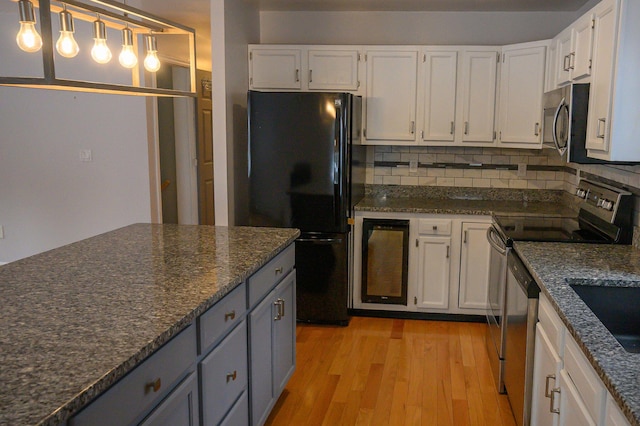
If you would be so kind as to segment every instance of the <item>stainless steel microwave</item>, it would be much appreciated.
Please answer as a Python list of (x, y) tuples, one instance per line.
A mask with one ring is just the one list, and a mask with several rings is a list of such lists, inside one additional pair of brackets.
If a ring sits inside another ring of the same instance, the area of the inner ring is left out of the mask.
[(602, 163), (603, 161), (587, 157), (587, 151), (585, 147), (590, 84), (573, 84), (543, 94), (543, 146), (557, 150), (561, 156), (567, 155), (567, 161), (580, 164), (595, 163)]

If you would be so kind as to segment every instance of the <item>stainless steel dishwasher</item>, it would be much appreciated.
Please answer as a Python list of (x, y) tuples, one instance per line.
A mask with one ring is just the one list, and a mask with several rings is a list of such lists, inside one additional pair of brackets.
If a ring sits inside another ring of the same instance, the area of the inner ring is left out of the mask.
[(506, 391), (518, 426), (526, 426), (530, 425), (535, 336), (535, 329), (538, 315), (539, 287), (516, 253), (512, 249), (507, 256), (508, 271), (507, 275), (506, 316), (505, 325), (506, 329), (505, 344), (505, 371), (504, 380)]

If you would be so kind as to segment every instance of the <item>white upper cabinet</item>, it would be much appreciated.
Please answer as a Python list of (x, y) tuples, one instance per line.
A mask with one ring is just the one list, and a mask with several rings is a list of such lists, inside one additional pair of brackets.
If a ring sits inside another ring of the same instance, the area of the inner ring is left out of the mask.
[(353, 91), (357, 90), (359, 86), (358, 73), (358, 69), (359, 55), (358, 50), (352, 49), (347, 50), (325, 49), (310, 49), (307, 54), (308, 62), (308, 73), (307, 78), (309, 90), (330, 90)]
[(496, 83), (498, 58), (499, 54), (497, 50), (471, 49), (463, 49), (461, 74), (462, 82), (462, 118), (459, 130), (462, 134), (461, 139), (464, 145), (471, 143), (489, 143), (493, 143), (495, 136), (494, 130), (496, 99)]
[(249, 68), (250, 88), (255, 89), (301, 89), (301, 49), (290, 49), (262, 47), (254, 47), (249, 49)]
[(440, 141), (453, 142), (454, 140), (456, 114), (458, 54), (458, 50), (427, 50), (423, 55), (423, 64), (421, 78), (424, 87), (423, 106), (423, 120), (422, 141)]
[(636, 0), (604, 0), (594, 8), (594, 50), (587, 127), (587, 142), (588, 156), (609, 161), (640, 161), (640, 146), (637, 142), (640, 126), (638, 103), (640, 96), (640, 80), (638, 76), (640, 68), (640, 16), (640, 3)]
[(500, 145), (528, 148), (541, 148), (541, 130), (542, 96), (544, 85), (546, 48), (547, 42), (535, 42), (503, 47), (503, 60), (500, 81)]
[(367, 74), (366, 82), (365, 115), (365, 139), (367, 143), (388, 145), (393, 144), (414, 144), (416, 140), (416, 105), (418, 52), (416, 48), (405, 49), (397, 47), (381, 49), (375, 49), (367, 50), (365, 54)]
[(562, 86), (584, 78), (590, 76), (591, 72), (593, 31), (593, 15), (588, 13), (584, 15), (554, 38), (557, 56), (555, 63), (556, 71), (556, 82), (557, 86)]

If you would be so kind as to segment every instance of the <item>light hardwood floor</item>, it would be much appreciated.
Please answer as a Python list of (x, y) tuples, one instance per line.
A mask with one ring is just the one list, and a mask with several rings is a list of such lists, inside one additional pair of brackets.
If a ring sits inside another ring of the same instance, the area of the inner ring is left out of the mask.
[(498, 394), (495, 388), (484, 343), (485, 324), (418, 320), (353, 317), (348, 327), (297, 325), (297, 369), (267, 421), (267, 425), (502, 425), (516, 425), (506, 396)]

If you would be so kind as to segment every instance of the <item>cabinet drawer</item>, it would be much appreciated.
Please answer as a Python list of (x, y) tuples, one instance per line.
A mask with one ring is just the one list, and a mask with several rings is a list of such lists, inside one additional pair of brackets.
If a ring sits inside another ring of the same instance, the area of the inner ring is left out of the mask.
[(249, 425), (249, 415), (248, 396), (248, 392), (245, 391), (234, 405), (228, 414), (225, 418), (220, 424), (220, 426), (228, 426)]
[(248, 279), (249, 306), (253, 306), (263, 298), (275, 285), (279, 281), (286, 276), (289, 271), (294, 268), (295, 260), (295, 244), (291, 245), (260, 269)]
[[(80, 425), (98, 426), (103, 425), (126, 424), (130, 423), (157, 404), (160, 399), (167, 395), (171, 388), (193, 364), (196, 358), (196, 335), (195, 326), (191, 325), (176, 336), (82, 411), (68, 422), (73, 426)], [(159, 385), (157, 390), (152, 389), (154, 383)]]
[(564, 343), (565, 329), (564, 325), (548, 299), (545, 295), (541, 293), (540, 296), (538, 318), (556, 352), (562, 359), (564, 347)]
[(424, 235), (451, 235), (451, 220), (419, 219), (419, 234)]
[(574, 384), (593, 419), (600, 419), (605, 399), (606, 391), (601, 381), (580, 349), (572, 338), (566, 338), (564, 358), (564, 367)]
[(198, 318), (199, 326), (199, 354), (204, 352), (223, 335), (241, 321), (246, 310), (246, 284), (242, 283), (203, 314)]
[(247, 328), (246, 321), (242, 321), (200, 364), (200, 374), (202, 393), (202, 407), (203, 425), (217, 425), (241, 393), (247, 388), (248, 380), (247, 353)]

